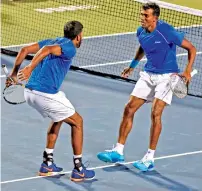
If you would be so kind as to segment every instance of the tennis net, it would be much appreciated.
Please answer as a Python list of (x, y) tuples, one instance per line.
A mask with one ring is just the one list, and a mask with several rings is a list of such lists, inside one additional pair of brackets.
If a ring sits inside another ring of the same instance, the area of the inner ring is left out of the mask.
[[(70, 20), (78, 20), (82, 22), (84, 26), (84, 41), (80, 49), (78, 49), (77, 55), (73, 62), (72, 69), (77, 69), (104, 76), (110, 76), (116, 78), (120, 78), (120, 73), (130, 62), (134, 56), (137, 48), (139, 44), (136, 37), (136, 30), (139, 25), (139, 17), (142, 4), (149, 1), (143, 0), (116, 0), (112, 1), (108, 0), (54, 0), (50, 1), (42, 0), (16, 0), (8, 1), (2, 0), (2, 53), (11, 54), (15, 55), (24, 45), (47, 38), (52, 38), (63, 35), (63, 27), (64, 23)], [(154, 0), (161, 6), (161, 14), (160, 18), (176, 27), (178, 31), (185, 33), (186, 38), (192, 42), (197, 49), (197, 55), (194, 66), (198, 70), (199, 74), (194, 77), (189, 88), (189, 94), (202, 97), (202, 11)], [(177, 48), (177, 58), (180, 69), (183, 70), (187, 63), (187, 52), (181, 48)], [(147, 60), (144, 58), (135, 70), (134, 74), (127, 81), (136, 81), (139, 77), (139, 72), (143, 67)]]

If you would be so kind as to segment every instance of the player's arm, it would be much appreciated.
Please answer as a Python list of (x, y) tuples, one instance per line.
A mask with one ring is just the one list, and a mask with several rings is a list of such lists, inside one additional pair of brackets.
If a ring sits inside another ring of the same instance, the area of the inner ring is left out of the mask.
[(185, 38), (182, 42), (181, 47), (187, 50), (188, 52), (188, 63), (182, 75), (183, 76), (187, 79), (187, 83), (188, 82), (191, 80), (191, 76), (192, 68), (196, 55), (196, 49), (191, 42), (186, 39)]
[(187, 82), (189, 82), (191, 78), (191, 74), (192, 66), (193, 65), (196, 54), (196, 48), (186, 39), (185, 38), (185, 34), (177, 31), (175, 28), (170, 25), (166, 24), (165, 23), (161, 29), (163, 31), (161, 31), (166, 38), (169, 43), (172, 43), (187, 50), (188, 52), (188, 63), (186, 68), (183, 74), (181, 75), (184, 76), (186, 78)]
[(50, 54), (54, 55), (59, 56), (62, 54), (61, 47), (58, 45), (53, 45), (49, 46), (45, 46), (37, 52), (37, 53), (34, 57), (31, 62), (28, 66), (33, 71), (36, 66), (47, 56)]
[(134, 69), (138, 64), (140, 60), (144, 57), (144, 51), (142, 47), (140, 45), (139, 47), (134, 58), (131, 62), (129, 66), (130, 67), (125, 68), (122, 73), (121, 76), (125, 78), (126, 78), (132, 73)]
[[(14, 83), (17, 83), (17, 74), (20, 67), (20, 66), (25, 58), (28, 54), (33, 54), (37, 52), (40, 48), (38, 44), (39, 43), (34, 43), (34, 44), (23, 47), (19, 52), (17, 56), (12, 70), (10, 76), (10, 78), (7, 78), (5, 83), (7, 87)], [(12, 77), (12, 81), (11, 79)]]
[[(140, 45), (136, 53), (135, 57), (132, 61), (129, 67), (131, 68), (135, 68), (139, 62), (144, 56), (144, 51), (142, 47)], [(132, 62), (136, 62), (136, 64), (132, 64)]]
[(34, 44), (27, 46), (23, 47), (18, 54), (16, 58), (14, 66), (11, 73), (11, 77), (13, 76), (17, 76), (18, 71), (20, 67), (20, 66), (25, 58), (28, 54), (34, 54), (39, 51), (40, 47), (39, 47), (38, 43), (34, 43)]
[(58, 45), (53, 45), (49, 46), (45, 46), (38, 51), (35, 55), (30, 64), (23, 69), (19, 71), (18, 76), (19, 79), (22, 80), (27, 80), (30, 76), (35, 67), (47, 56), (50, 54), (58, 56), (60, 56), (62, 53), (61, 47)]

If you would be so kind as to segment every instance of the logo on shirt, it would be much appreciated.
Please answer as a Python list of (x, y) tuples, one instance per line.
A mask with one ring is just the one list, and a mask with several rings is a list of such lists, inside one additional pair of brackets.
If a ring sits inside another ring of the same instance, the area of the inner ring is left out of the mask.
[(155, 41), (155, 44), (157, 44), (161, 43), (161, 41)]

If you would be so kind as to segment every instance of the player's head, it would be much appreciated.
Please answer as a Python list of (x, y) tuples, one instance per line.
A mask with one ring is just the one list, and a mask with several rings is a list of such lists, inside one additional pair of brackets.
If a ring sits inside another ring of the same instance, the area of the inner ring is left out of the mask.
[(83, 25), (78, 21), (71, 21), (67, 22), (64, 26), (64, 37), (71, 39), (74, 43), (77, 48), (79, 48), (81, 44), (83, 35), (82, 33)]
[(160, 16), (160, 7), (155, 3), (149, 2), (151, 3), (147, 3), (142, 6), (141, 17), (141, 24), (143, 28), (148, 29), (150, 27), (155, 25), (157, 21), (159, 16)]

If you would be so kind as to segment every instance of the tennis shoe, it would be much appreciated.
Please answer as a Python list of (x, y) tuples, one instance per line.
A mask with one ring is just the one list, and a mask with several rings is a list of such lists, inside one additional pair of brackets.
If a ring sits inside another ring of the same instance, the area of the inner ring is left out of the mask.
[(103, 152), (98, 153), (97, 155), (98, 159), (104, 162), (114, 163), (119, 162), (124, 162), (124, 155), (119, 154), (118, 152), (112, 149), (113, 150), (107, 150)]
[(86, 180), (92, 180), (95, 176), (95, 171), (91, 170), (87, 170), (85, 166), (82, 164), (82, 169), (83, 170), (79, 171), (75, 168), (73, 169), (71, 175), (70, 180), (77, 182), (83, 181)]
[(134, 161), (133, 166), (140, 170), (144, 172), (148, 171), (152, 171), (154, 168), (154, 162), (152, 160), (148, 160), (144, 161), (142, 160), (140, 160), (135, 162)]
[(42, 162), (40, 169), (38, 173), (39, 176), (50, 176), (62, 174), (63, 170), (63, 168), (59, 167), (57, 167), (55, 163), (52, 163), (52, 164), (48, 166), (47, 164), (43, 163)]

